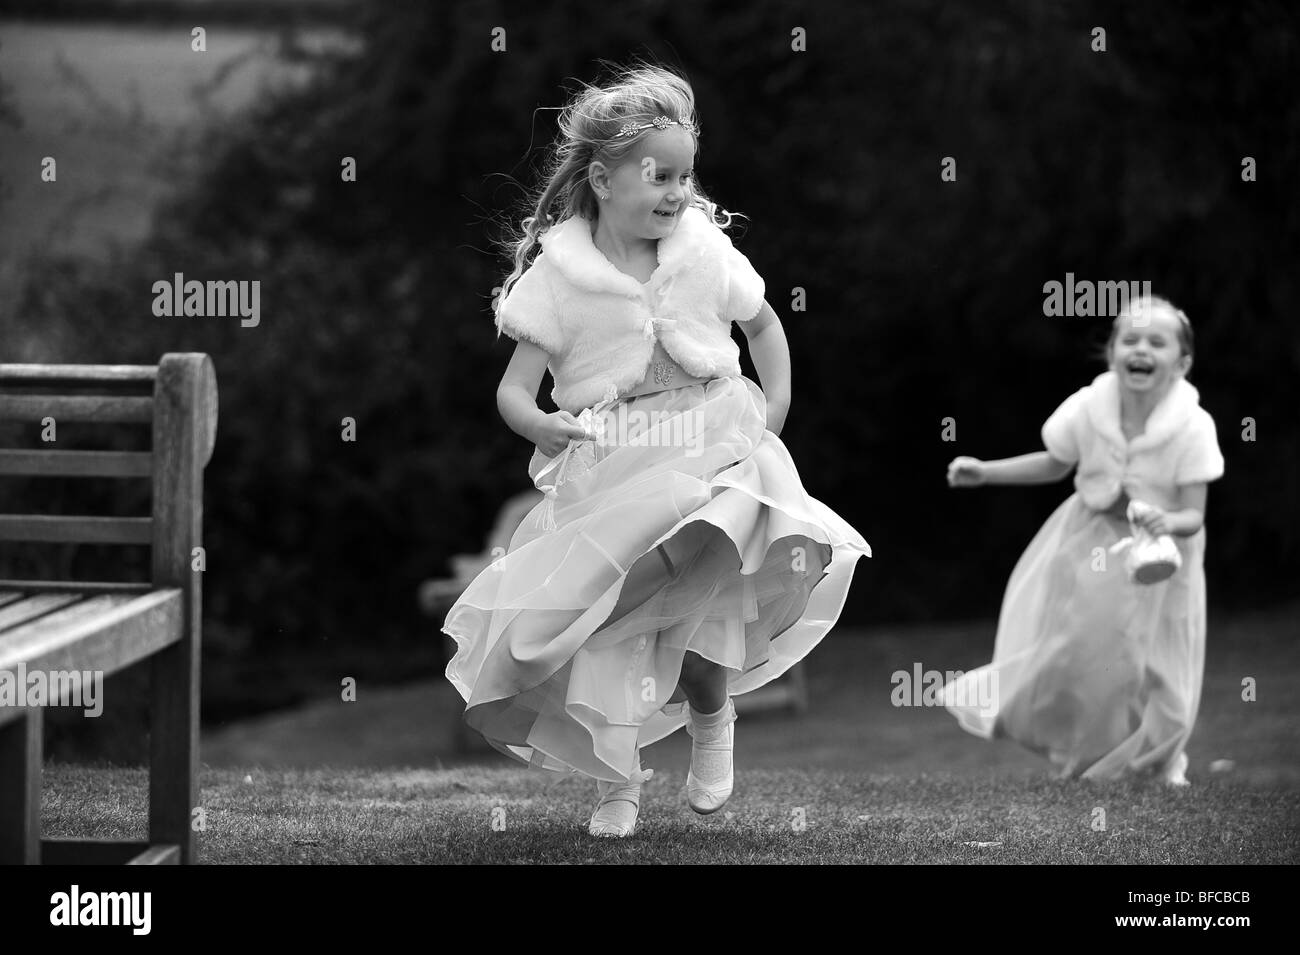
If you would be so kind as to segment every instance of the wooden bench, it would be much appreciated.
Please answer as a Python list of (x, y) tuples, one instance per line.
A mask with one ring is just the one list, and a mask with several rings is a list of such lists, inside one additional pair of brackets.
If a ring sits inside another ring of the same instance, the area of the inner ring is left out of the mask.
[(0, 863), (189, 863), (195, 861), (196, 841), (191, 815), (197, 804), (201, 606), (201, 571), (193, 569), (195, 549), (201, 546), (203, 470), (212, 453), (216, 433), (217, 395), (213, 362), (204, 354), (165, 354), (157, 366), (39, 365), (0, 364), (0, 425), (6, 422), (47, 423), (134, 424), (151, 427), (151, 451), (56, 450), (51, 448), (0, 448), (0, 477), (17, 475), (146, 480), (151, 483), (150, 517), (0, 514), (0, 548), (17, 541), (149, 545), (151, 580), (135, 583), (53, 579), (0, 579), (0, 673), (101, 671), (104, 677), (146, 659), (150, 661), (149, 805), (147, 841), (40, 838), (43, 708), (0, 706)]

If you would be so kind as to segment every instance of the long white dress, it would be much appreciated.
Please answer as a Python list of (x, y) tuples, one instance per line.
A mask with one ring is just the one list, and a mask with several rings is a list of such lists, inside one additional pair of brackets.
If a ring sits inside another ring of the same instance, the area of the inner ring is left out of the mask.
[[(505, 554), (473, 581), (450, 611), (443, 628), (459, 646), (445, 673), (466, 701), (465, 720), (501, 752), (538, 768), (624, 781), (639, 768), (638, 750), (686, 725), (689, 713), (676, 689), (685, 652), (692, 651), (727, 668), (728, 694), (749, 692), (781, 675), (812, 650), (838, 619), (859, 557), (871, 555), (866, 541), (851, 525), (806, 492), (784, 443), (766, 428), (766, 399), (757, 385), (742, 376), (729, 376), (640, 396), (610, 396), (592, 408), (605, 423), (603, 438), (575, 444), (553, 502), (544, 502), (524, 520)], [(634, 565), (644, 560), (663, 566), (656, 549), (661, 543), (680, 573), (614, 624), (606, 622)], [(528, 470), (534, 481), (552, 482), (545, 470), (555, 461), (536, 452)]]

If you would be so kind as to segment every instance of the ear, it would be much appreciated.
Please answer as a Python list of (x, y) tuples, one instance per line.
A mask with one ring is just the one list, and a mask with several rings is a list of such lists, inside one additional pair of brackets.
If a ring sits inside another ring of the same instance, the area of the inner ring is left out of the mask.
[(588, 182), (594, 192), (598, 195), (604, 192), (609, 192), (609, 172), (602, 162), (594, 161), (588, 166)]
[(1192, 355), (1182, 354), (1175, 365), (1176, 369), (1182, 377), (1186, 377), (1189, 373), (1192, 366), (1193, 360)]

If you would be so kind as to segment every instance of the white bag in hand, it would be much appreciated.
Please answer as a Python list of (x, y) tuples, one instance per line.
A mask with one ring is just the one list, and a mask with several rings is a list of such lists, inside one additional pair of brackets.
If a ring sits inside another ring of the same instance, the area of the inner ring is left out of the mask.
[(1131, 536), (1122, 539), (1110, 548), (1112, 552), (1127, 548), (1125, 567), (1130, 580), (1142, 584), (1154, 584), (1168, 579), (1180, 568), (1182, 561), (1178, 547), (1169, 534), (1154, 536), (1136, 522), (1154, 508), (1139, 500), (1131, 500), (1127, 509), (1127, 517), (1130, 524)]

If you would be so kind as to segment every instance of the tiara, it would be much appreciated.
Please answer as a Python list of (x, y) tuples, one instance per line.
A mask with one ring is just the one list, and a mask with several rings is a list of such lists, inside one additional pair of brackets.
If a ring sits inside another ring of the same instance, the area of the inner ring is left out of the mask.
[(664, 115), (659, 115), (650, 122), (645, 124), (625, 123), (612, 138), (632, 137), (641, 131), (653, 127), (662, 131), (673, 125), (681, 126), (694, 135), (698, 131), (693, 123), (674, 120)]

